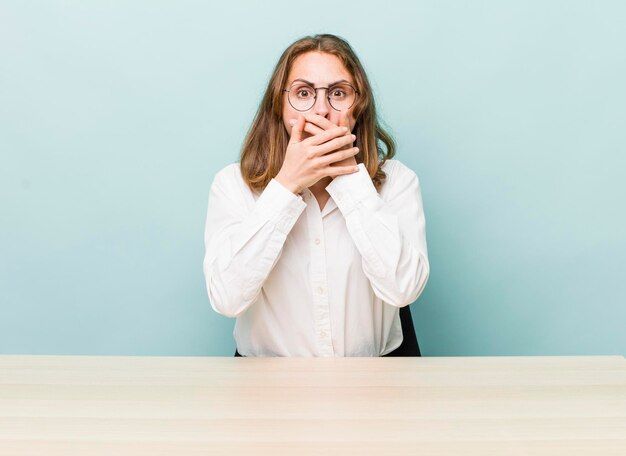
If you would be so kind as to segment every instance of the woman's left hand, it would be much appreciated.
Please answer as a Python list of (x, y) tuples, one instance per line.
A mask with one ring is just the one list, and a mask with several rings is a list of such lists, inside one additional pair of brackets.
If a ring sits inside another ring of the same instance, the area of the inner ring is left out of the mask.
[[(311, 135), (315, 135), (338, 126), (344, 126), (348, 128), (347, 136), (351, 134), (352, 127), (349, 123), (348, 117), (345, 113), (341, 113), (339, 125), (335, 125), (334, 123), (322, 116), (314, 114), (305, 114), (305, 124), (304, 131)], [(351, 166), (358, 165), (354, 156), (350, 156), (350, 157), (332, 164), (330, 166)], [(351, 143), (337, 150), (349, 149), (355, 146)]]

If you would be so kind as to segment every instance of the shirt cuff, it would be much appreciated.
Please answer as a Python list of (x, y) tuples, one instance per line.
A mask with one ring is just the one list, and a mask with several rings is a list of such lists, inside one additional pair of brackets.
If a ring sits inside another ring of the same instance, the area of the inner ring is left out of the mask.
[(256, 202), (256, 209), (261, 214), (265, 214), (268, 218), (274, 222), (279, 231), (288, 234), (291, 229), (306, 206), (302, 198), (294, 194), (273, 178), (268, 184)]
[(359, 172), (337, 176), (333, 180), (326, 188), (329, 193), (343, 214), (346, 215), (353, 211), (358, 205), (362, 201), (373, 196), (378, 196), (378, 194), (364, 164), (358, 164)]

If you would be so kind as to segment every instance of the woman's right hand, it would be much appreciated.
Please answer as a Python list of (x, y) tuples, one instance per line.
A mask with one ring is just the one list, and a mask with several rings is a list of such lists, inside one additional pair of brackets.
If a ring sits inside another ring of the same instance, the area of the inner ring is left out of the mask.
[(326, 176), (334, 177), (340, 175), (353, 173), (359, 171), (357, 166), (329, 166), (333, 163), (339, 162), (358, 153), (358, 148), (354, 147), (342, 150), (337, 150), (355, 141), (355, 135), (348, 134), (348, 128), (340, 127), (329, 129), (306, 139), (302, 139), (306, 118), (300, 114), (296, 123), (292, 128), (290, 137), (282, 167), (275, 179), (289, 190), (296, 194), (300, 193), (303, 189), (311, 186)]

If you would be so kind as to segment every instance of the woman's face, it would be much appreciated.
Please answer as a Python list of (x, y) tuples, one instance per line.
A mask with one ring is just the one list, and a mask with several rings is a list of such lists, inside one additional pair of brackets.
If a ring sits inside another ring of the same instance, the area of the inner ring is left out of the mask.
[[(298, 56), (294, 61), (289, 73), (285, 89), (288, 89), (297, 78), (313, 83), (313, 87), (330, 87), (335, 83), (343, 80), (348, 82), (355, 88), (355, 83), (352, 77), (339, 58), (333, 55), (316, 51), (311, 51)], [(327, 90), (319, 90), (313, 107), (306, 111), (299, 111), (293, 108), (289, 102), (287, 92), (283, 92), (283, 121), (288, 134), (291, 134), (290, 120), (296, 120), (300, 114), (316, 114), (326, 118), (334, 124), (339, 125), (340, 117), (343, 113), (330, 106), (327, 96)], [(350, 130), (354, 128), (355, 120), (352, 116), (354, 105), (348, 111)], [(304, 137), (312, 136), (305, 131)]]

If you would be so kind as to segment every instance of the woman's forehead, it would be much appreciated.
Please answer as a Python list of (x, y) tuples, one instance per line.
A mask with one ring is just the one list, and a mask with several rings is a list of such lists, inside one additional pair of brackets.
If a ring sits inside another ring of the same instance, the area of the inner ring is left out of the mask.
[(335, 55), (319, 52), (308, 52), (297, 57), (293, 63), (288, 76), (288, 82), (292, 82), (296, 79), (301, 79), (312, 82), (318, 85), (323, 85), (332, 84), (341, 80), (352, 82), (353, 78), (340, 59)]

